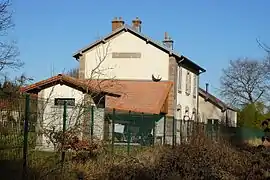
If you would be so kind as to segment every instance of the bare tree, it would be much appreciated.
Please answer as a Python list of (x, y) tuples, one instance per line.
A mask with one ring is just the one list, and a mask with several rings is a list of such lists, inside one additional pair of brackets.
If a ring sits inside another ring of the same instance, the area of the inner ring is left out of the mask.
[(10, 8), (11, 5), (9, 0), (5, 0), (0, 2), (0, 38), (1, 36), (0, 43), (0, 71), (1, 71), (6, 68), (16, 68), (14, 69), (20, 68), (23, 64), (18, 58), (18, 53), (19, 55), (18, 49), (15, 42), (13, 41), (8, 41), (8, 33), (14, 26), (13, 22), (12, 21), (12, 12)]
[(79, 68), (77, 67), (70, 69), (66, 74), (70, 76), (75, 78), (79, 78)]
[(267, 60), (263, 61), (254, 60), (246, 58), (244, 59), (239, 59), (232, 61), (231, 60), (227, 69), (223, 69), (223, 74), (221, 78), (221, 95), (226, 98), (229, 103), (239, 106), (251, 103), (255, 103), (259, 101), (264, 101), (267, 96), (269, 90), (270, 84), (269, 77), (270, 73), (269, 68), (269, 64)]
[[(89, 91), (86, 94), (88, 95), (76, 100), (76, 105), (72, 107), (68, 108), (67, 117), (67, 125), (68, 123), (66, 134), (70, 137), (80, 136), (80, 134), (84, 134), (86, 127), (90, 125), (89, 120), (90, 106), (94, 104), (97, 108), (98, 107), (104, 97), (102, 93), (91, 92), (93, 89), (97, 91), (107, 90), (118, 85), (114, 79), (114, 77), (109, 75), (108, 70), (114, 69), (111, 66), (107, 67), (104, 63), (110, 53), (110, 43), (108, 42), (107, 44), (103, 44), (97, 48), (96, 53), (95, 65), (92, 70), (90, 70), (87, 79), (78, 79), (79, 82), (83, 82), (85, 86), (89, 87)], [(51, 88), (49, 95), (44, 99), (40, 101), (39, 105), (37, 127), (38, 134), (41, 136), (45, 136), (49, 144), (53, 145), (54, 149), (61, 148), (59, 145), (61, 145), (61, 139), (63, 135), (62, 131), (63, 111), (63, 107), (60, 106), (56, 108), (54, 105), (54, 98), (57, 98), (57, 94), (54, 93), (55, 89)], [(66, 73), (64, 73), (77, 79), (79, 74), (78, 68), (74, 68)], [(95, 119), (104, 118), (98, 115), (97, 112)], [(95, 128), (103, 128), (103, 125), (100, 126), (95, 124)], [(96, 107), (94, 111), (98, 111)], [(89, 129), (87, 131), (89, 134)], [(102, 79), (99, 78), (102, 76)], [(93, 101), (95, 98), (95, 102)], [(93, 138), (95, 139), (99, 137)]]
[(270, 47), (266, 44), (261, 41), (262, 40), (256, 39), (257, 42), (260, 48), (261, 48), (266, 52), (267, 52), (269, 56), (270, 53)]

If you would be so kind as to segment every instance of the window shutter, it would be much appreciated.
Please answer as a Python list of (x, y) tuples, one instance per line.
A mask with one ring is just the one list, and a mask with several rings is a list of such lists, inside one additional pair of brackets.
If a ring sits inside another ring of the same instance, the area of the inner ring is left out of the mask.
[(190, 72), (187, 72), (186, 79), (186, 94), (189, 95), (190, 95), (191, 91), (191, 77)]
[(193, 89), (193, 97), (196, 98), (197, 94), (197, 77), (195, 73), (193, 77), (193, 82), (194, 86)]
[(178, 74), (178, 92), (181, 93), (182, 91), (182, 67), (179, 67)]

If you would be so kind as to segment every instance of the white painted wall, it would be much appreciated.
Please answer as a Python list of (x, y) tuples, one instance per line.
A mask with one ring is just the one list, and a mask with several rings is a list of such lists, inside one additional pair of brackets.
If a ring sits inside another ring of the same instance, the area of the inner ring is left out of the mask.
[[(157, 74), (161, 76), (163, 80), (168, 80), (169, 55), (157, 48), (147, 43), (143, 40), (128, 32), (123, 32), (118, 35), (109, 41), (109, 42), (96, 47), (88, 51), (85, 55), (85, 78), (91, 78), (90, 74), (91, 74), (93, 68), (97, 67), (100, 59), (107, 58), (103, 62), (100, 68), (104, 74), (97, 77), (96, 73), (94, 78), (107, 79), (107, 78), (126, 79), (151, 80), (151, 74)], [(141, 52), (141, 58), (112, 58), (112, 52)], [(106, 48), (108, 53), (106, 55)]]
[[(197, 109), (197, 96), (194, 97), (194, 85), (198, 86), (196, 85), (198, 84), (194, 84), (194, 78), (192, 77), (196, 76), (196, 82), (197, 80), (197, 75), (191, 72), (189, 72), (191, 77), (191, 91), (189, 95), (187, 94), (186, 93), (186, 78), (188, 71), (188, 70), (182, 67), (182, 77), (180, 82), (179, 79), (179, 73), (178, 73), (177, 84), (177, 104), (180, 108), (181, 105), (181, 111), (176, 111), (176, 119), (183, 119), (184, 115), (185, 115), (189, 116), (191, 120), (194, 120), (195, 117), (192, 115), (193, 109), (193, 108)], [(189, 112), (187, 113), (185, 112), (185, 108), (187, 107), (189, 108)], [(181, 83), (181, 91), (179, 91), (179, 83)], [(197, 89), (196, 87), (195, 92), (197, 95)], [(180, 67), (178, 67), (178, 71), (179, 72)]]
[[(82, 92), (65, 85), (58, 85), (53, 86), (43, 90), (39, 94), (39, 100), (44, 102), (43, 105), (39, 105), (43, 113), (40, 114), (38, 122), (38, 127), (42, 126), (41, 131), (45, 130), (49, 130), (55, 128), (58, 130), (62, 130), (63, 124), (63, 114), (64, 106), (54, 106), (54, 98), (75, 98), (75, 106), (67, 106), (67, 129), (74, 128), (74, 124), (79, 125), (76, 129), (79, 133), (79, 138), (82, 134), (81, 126), (84, 114), (83, 109), (80, 105), (82, 104), (84, 96)], [(98, 132), (103, 131), (104, 115), (104, 110), (99, 108), (95, 108), (94, 115), (94, 135), (99, 138), (102, 138), (103, 133), (101, 134)], [(42, 135), (38, 138), (37, 142), (38, 144), (37, 148), (44, 150), (54, 150), (54, 147), (47, 134), (49, 133), (42, 133)], [(89, 121), (90, 124), (90, 118)]]

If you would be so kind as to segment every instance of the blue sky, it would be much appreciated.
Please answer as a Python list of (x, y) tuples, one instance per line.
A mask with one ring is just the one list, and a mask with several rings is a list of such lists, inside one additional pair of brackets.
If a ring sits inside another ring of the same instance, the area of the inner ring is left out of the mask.
[(269, 18), (267, 19), (270, 1), (264, 0), (187, 0), (154, 0), (143, 0), (130, 1), (118, 0), (112, 1), (100, 0), (96, 1), (86, 0), (48, 0), (44, 1), (30, 0), (13, 0), (14, 20), (16, 26), (11, 37), (17, 40), (20, 51), (20, 59), (25, 62), (24, 68), (15, 73), (9, 73), (12, 75), (24, 72), (29, 76), (33, 77), (36, 81), (46, 78), (50, 76), (53, 67), (55, 74), (79, 65), (72, 57), (72, 53), (95, 40), (100, 36), (105, 35), (111, 31), (111, 21), (114, 16), (121, 16), (129, 25), (134, 17), (138, 16), (143, 21), (142, 28), (142, 32), (156, 40), (162, 40), (165, 31), (169, 32), (169, 35), (175, 40), (174, 49), (188, 57), (206, 69), (208, 71), (201, 78), (201, 87), (207, 82), (210, 83), (210, 90), (215, 94), (219, 87), (219, 79), (221, 75), (221, 70), (227, 66), (229, 60), (243, 57), (258, 58), (262, 58), (266, 55), (263, 50), (259, 48), (255, 38), (259, 38), (266, 43), (270, 44), (270, 27)]

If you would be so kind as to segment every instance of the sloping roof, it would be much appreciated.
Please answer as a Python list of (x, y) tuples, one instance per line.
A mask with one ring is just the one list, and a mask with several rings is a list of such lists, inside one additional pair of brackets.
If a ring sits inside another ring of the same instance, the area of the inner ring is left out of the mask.
[(181, 55), (174, 51), (168, 48), (161, 43), (157, 41), (153, 40), (147, 36), (135, 30), (133, 30), (133, 28), (127, 25), (123, 25), (123, 26), (110, 33), (106, 36), (105, 36), (101, 39), (96, 41), (85, 47), (79, 50), (73, 54), (73, 57), (77, 59), (85, 52), (89, 50), (97, 45), (101, 43), (105, 43), (111, 38), (120, 33), (124, 31), (129, 32), (134, 35), (142, 39), (148, 43), (153, 45), (154, 46), (171, 55), (179, 59), (180, 59), (180, 61), (184, 63), (191, 64), (194, 68), (199, 70), (200, 71), (205, 72), (206, 70), (195, 63), (186, 57), (182, 55)]
[(75, 89), (86, 92), (92, 92), (96, 93), (103, 92), (107, 95), (105, 107), (109, 109), (114, 109), (122, 111), (129, 111), (141, 113), (155, 114), (166, 113), (166, 108), (163, 107), (166, 105), (168, 95), (173, 83), (168, 81), (155, 82), (151, 81), (113, 80), (81, 80), (65, 75), (60, 74), (33, 84), (22, 88), (21, 89), (22, 92), (33, 93), (37, 93), (41, 90), (52, 86), (58, 84), (64, 84), (69, 86)]
[[(163, 81), (157, 82), (149, 81), (127, 80), (116, 80), (112, 82), (111, 80), (109, 80), (102, 82), (107, 88), (109, 90), (116, 93), (120, 93), (121, 97), (118, 98), (106, 96), (106, 108), (110, 109), (114, 109), (124, 111), (130, 111), (140, 113), (158, 114), (163, 113), (168, 113), (163, 108), (167, 101), (168, 95), (173, 83), (169, 81)], [(94, 83), (100, 84), (100, 80), (90, 80), (92, 85)]]
[(222, 110), (229, 109), (233, 111), (237, 111), (237, 110), (229, 106), (225, 103), (213, 95), (201, 88), (199, 88), (199, 95), (203, 97), (204, 98), (208, 98), (207, 100), (209, 101), (215, 105)]
[(107, 95), (115, 96), (119, 97), (120, 95), (114, 93), (101, 88), (98, 86), (93, 86), (93, 84), (88, 84), (81, 80), (63, 74), (59, 74), (57, 75), (52, 77), (38, 82), (25, 87), (23, 87), (19, 90), (22, 92), (33, 93), (37, 93), (41, 90), (52, 86), (58, 84), (64, 84), (80, 91), (88, 93), (104, 93)]

